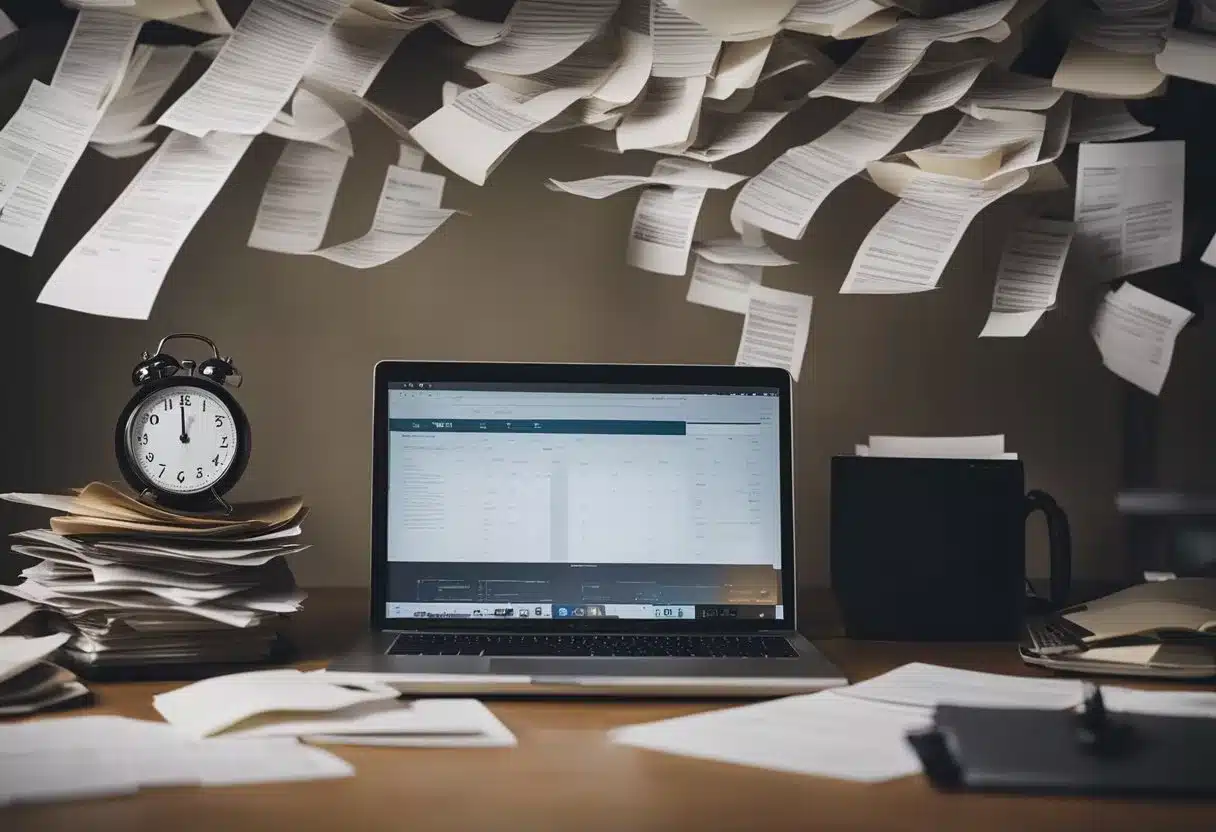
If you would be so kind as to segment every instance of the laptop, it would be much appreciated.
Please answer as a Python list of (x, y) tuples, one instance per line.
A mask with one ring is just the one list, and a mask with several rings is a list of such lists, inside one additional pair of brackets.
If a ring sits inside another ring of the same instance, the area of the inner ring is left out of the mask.
[(383, 361), (374, 370), (371, 632), (354, 651), (333, 661), (328, 670), (371, 674), (407, 692), (603, 695), (782, 695), (845, 685), (845, 676), (797, 632), (793, 485), (792, 382), (785, 370), (757, 367), (482, 363)]

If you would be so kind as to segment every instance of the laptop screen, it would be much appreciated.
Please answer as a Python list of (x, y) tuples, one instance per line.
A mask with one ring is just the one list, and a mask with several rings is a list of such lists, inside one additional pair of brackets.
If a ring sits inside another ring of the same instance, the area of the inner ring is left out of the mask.
[(780, 492), (780, 392), (777, 388), (702, 387), (608, 384), (454, 383), (406, 381), (388, 385), (387, 618), (576, 619), (783, 619)]

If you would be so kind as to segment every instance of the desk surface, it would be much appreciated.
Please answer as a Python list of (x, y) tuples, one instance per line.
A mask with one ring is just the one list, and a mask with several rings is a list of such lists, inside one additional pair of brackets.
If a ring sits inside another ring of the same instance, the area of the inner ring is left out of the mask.
[[(520, 740), (517, 749), (439, 750), (330, 747), (356, 767), (357, 776), (341, 781), (263, 786), (151, 790), (132, 797), (0, 810), (0, 829), (79, 832), (101, 830), (209, 831), (339, 829), (409, 830), (450, 829), (489, 830), (695, 830), (782, 828), (879, 830), (1079, 830), (1216, 830), (1216, 804), (937, 794), (919, 776), (879, 785), (862, 785), (693, 760), (609, 744), (604, 733), (611, 727), (696, 712), (719, 703), (495, 700), (490, 706)], [(818, 643), (854, 682), (914, 659), (995, 672), (1029, 673), (1010, 646), (862, 643), (830, 638)], [(333, 590), (315, 593), (295, 624), (306, 667), (318, 666), (358, 632), (364, 620), (365, 595)], [(98, 702), (89, 712), (157, 719), (151, 696), (175, 686), (167, 683), (94, 684)]]

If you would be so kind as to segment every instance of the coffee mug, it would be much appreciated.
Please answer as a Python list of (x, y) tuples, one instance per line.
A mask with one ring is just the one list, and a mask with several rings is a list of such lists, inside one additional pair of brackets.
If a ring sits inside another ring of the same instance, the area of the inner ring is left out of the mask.
[(1067, 602), (1071, 570), (1071, 539), (1066, 515), (1050, 495), (1040, 490), (1026, 492), (1021, 460), (926, 459), (841, 456), (831, 461), (830, 577), (847, 636), (858, 639), (957, 641), (1015, 640), (1022, 635), (1029, 586), (1025, 570), (1026, 520), (1038, 510), (1046, 517), (1050, 548), (1050, 603), (1058, 608)]

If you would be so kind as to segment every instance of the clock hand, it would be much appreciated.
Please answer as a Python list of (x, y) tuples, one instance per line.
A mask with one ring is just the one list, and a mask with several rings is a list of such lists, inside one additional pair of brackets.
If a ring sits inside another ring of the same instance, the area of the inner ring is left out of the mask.
[(185, 411), (184, 407), (180, 407), (179, 411), (181, 415), (181, 434), (179, 438), (182, 444), (189, 443), (190, 439), (187, 433)]

